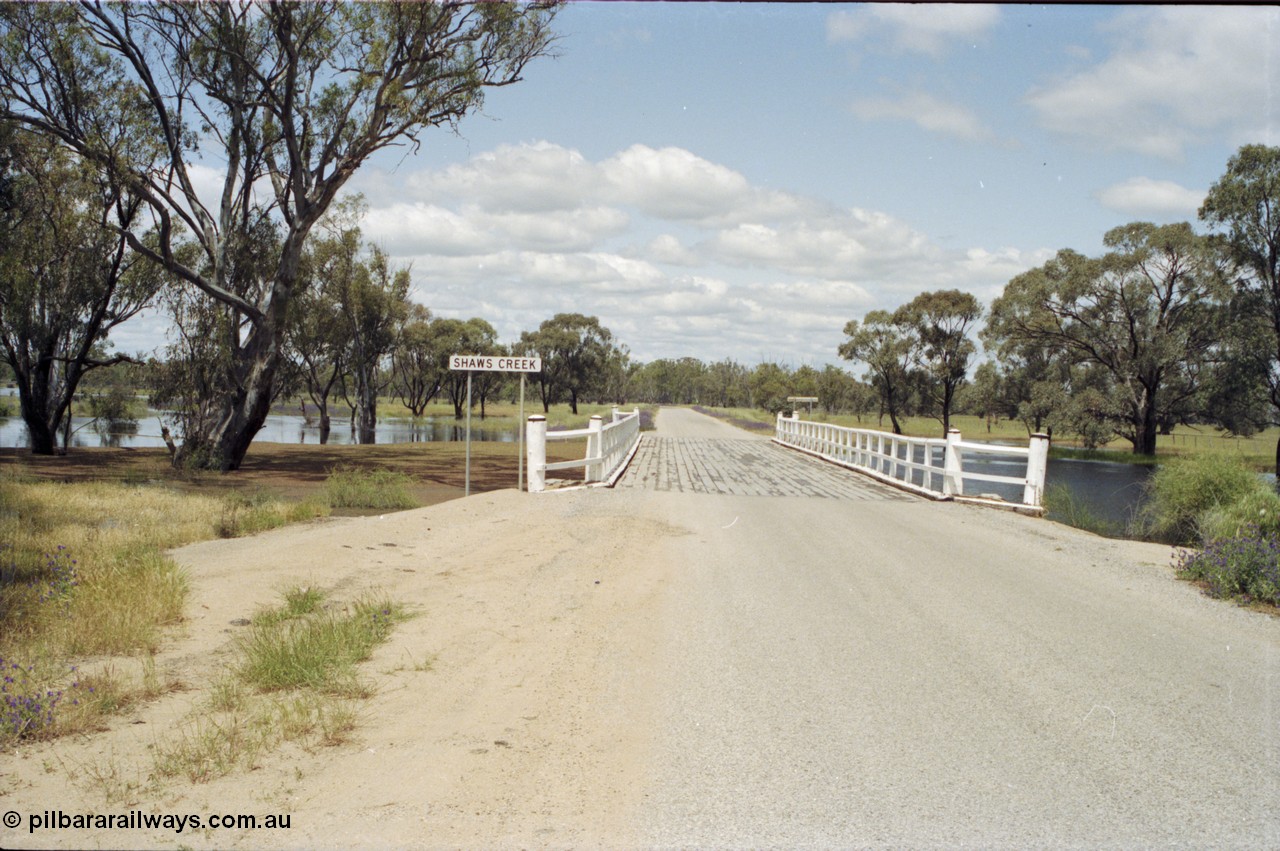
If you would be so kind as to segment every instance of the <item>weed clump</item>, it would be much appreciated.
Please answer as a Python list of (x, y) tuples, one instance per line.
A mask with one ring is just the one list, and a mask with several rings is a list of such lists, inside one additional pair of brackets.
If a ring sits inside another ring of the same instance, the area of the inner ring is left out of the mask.
[(411, 478), (405, 473), (382, 469), (367, 470), (351, 467), (336, 467), (331, 470), (326, 482), (329, 505), (334, 508), (347, 508), (401, 510), (419, 507), (409, 490), (412, 484)]
[(1149, 482), (1149, 500), (1143, 514), (1149, 536), (1176, 544), (1191, 544), (1203, 540), (1202, 523), (1212, 512), (1224, 510), (1265, 490), (1267, 486), (1237, 458), (1220, 453), (1212, 453), (1174, 460), (1160, 467)]

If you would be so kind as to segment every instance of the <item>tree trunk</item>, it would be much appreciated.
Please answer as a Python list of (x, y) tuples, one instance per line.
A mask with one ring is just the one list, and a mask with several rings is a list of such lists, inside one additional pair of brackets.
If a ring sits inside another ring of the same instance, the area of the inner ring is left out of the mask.
[(1144, 404), (1141, 414), (1141, 421), (1136, 435), (1137, 439), (1134, 443), (1134, 454), (1153, 456), (1156, 454), (1156, 447), (1159, 424), (1154, 402), (1154, 394), (1149, 394)]
[(227, 377), (227, 386), (239, 388), (234, 392), (227, 392), (220, 397), (220, 410), (216, 421), (202, 434), (185, 434), (183, 444), (173, 458), (174, 466), (190, 466), (227, 472), (239, 469), (251, 443), (270, 413), (275, 378), (282, 359), (280, 340), (274, 329), (261, 327), (256, 329), (231, 369), (234, 374)]
[(355, 412), (354, 429), (358, 444), (374, 444), (376, 440), (376, 389), (368, 376), (359, 376), (357, 380), (357, 406)]
[(322, 406), (320, 410), (319, 437), (319, 441), (321, 445), (326, 445), (330, 436), (331, 430), (331, 419), (328, 411), (327, 406)]

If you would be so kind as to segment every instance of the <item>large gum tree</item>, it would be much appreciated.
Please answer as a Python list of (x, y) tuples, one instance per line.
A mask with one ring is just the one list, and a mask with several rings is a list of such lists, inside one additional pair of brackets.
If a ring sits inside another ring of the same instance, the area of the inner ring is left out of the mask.
[[(226, 470), (237, 469), (267, 414), (283, 359), (289, 307), (300, 286), (300, 265), (310, 232), (357, 170), (376, 152), (397, 144), (417, 145), (424, 128), (455, 125), (481, 104), (486, 88), (516, 83), (529, 62), (549, 52), (554, 5), (535, 3), (85, 3), (73, 4), (0, 4), (0, 107), (6, 117), (72, 151), (106, 178), (140, 197), (148, 213), (123, 231), (129, 247), (234, 313), (225, 367), (214, 386), (213, 414), (197, 433), (187, 433), (175, 460)], [(244, 262), (244, 254), (268, 221), (279, 244), (266, 264)], [(186, 239), (197, 245), (196, 260), (185, 263), (179, 245)], [(153, 225), (159, 240), (143, 240)]]
[[(1269, 405), (1266, 413), (1259, 412), (1237, 418), (1243, 421), (1227, 422), (1235, 430), (1259, 428), (1280, 422), (1280, 146), (1245, 145), (1229, 160), (1225, 174), (1212, 186), (1198, 214), (1202, 220), (1224, 231), (1236, 265), (1237, 303), (1240, 323), (1237, 332), (1239, 356), (1230, 366), (1244, 366), (1245, 384), (1260, 382)], [(1251, 394), (1251, 389), (1228, 387), (1223, 408), (1236, 408), (1243, 397)], [(1280, 439), (1276, 440), (1275, 471), (1280, 477)]]

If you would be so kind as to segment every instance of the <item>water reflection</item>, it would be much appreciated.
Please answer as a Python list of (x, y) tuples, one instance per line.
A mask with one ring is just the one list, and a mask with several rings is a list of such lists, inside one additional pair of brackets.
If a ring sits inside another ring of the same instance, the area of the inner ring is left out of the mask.
[[(152, 416), (121, 428), (100, 426), (90, 418), (73, 417), (71, 447), (123, 447), (130, 448), (161, 447), (165, 445), (161, 435), (162, 422), (158, 416)], [(388, 444), (461, 441), (465, 439), (465, 421), (457, 422), (450, 418), (428, 418), (419, 421), (403, 420), (379, 421), (376, 431), (376, 443)], [(271, 415), (254, 440), (261, 442), (318, 444), (320, 435), (319, 418), (306, 418), (296, 415)], [(507, 421), (501, 427), (473, 418), (471, 432), (473, 441), (516, 442), (519, 436), (516, 428)], [(0, 418), (0, 447), (29, 447), (28, 431), (20, 417)], [(346, 420), (332, 422), (328, 443), (344, 445), (357, 442)]]

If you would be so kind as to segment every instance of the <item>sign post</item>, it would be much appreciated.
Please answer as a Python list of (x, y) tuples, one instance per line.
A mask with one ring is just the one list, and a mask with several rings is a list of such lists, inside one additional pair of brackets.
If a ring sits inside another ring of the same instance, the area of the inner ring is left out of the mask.
[(450, 356), (449, 369), (468, 371), (465, 467), (465, 481), (464, 496), (470, 495), (471, 424), (472, 372), (477, 371), (517, 372), (521, 374), (519, 438), (518, 452), (519, 458), (518, 489), (523, 489), (523, 459), (525, 374), (540, 372), (542, 368), (541, 357), (528, 357), (485, 355), (454, 355)]
[(818, 397), (808, 396), (788, 396), (786, 401), (796, 403), (807, 403), (808, 405), (809, 414), (812, 415), (812, 404), (819, 401)]

